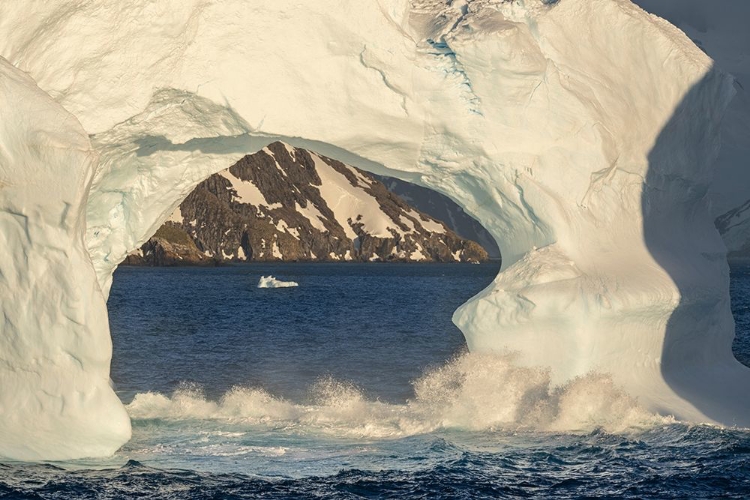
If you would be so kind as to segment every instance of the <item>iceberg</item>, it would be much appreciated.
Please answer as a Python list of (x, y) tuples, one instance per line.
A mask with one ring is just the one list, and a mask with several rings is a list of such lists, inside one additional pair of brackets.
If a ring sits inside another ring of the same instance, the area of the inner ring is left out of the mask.
[(261, 276), (258, 283), (257, 288), (279, 288), (296, 287), (300, 285), (297, 282), (291, 281), (282, 281), (277, 279), (273, 276), (269, 275), (270, 276)]
[(276, 140), (315, 151), (351, 165), (432, 188), (453, 199), (490, 231), (502, 251), (503, 269), (491, 285), (453, 315), (473, 352), (514, 352), (520, 366), (547, 368), (553, 384), (563, 384), (592, 372), (604, 373), (647, 409), (688, 421), (750, 426), (750, 370), (735, 360), (730, 349), (734, 333), (725, 250), (707, 207), (722, 117), (733, 95), (732, 81), (683, 32), (625, 0), (468, 0), (342, 0), (208, 3), (198, 0), (176, 2), (48, 1), (0, 3), (0, 79), (4, 118), (0, 131), (0, 222), (3, 226), (0, 332), (3, 390), (0, 400), (1, 441), (0, 456), (24, 459), (100, 456), (113, 453), (131, 434), (126, 414), (107, 382), (111, 351), (105, 305), (114, 269), (129, 253), (142, 245), (200, 181)]
[(85, 217), (87, 196), (98, 158), (86, 133), (75, 118), (56, 103), (27, 76), (0, 58), (0, 106), (3, 116), (0, 126), (0, 381), (0, 457), (27, 460), (53, 460), (81, 456), (109, 455), (130, 437), (130, 420), (108, 382), (112, 346), (107, 326), (107, 310), (85, 242)]

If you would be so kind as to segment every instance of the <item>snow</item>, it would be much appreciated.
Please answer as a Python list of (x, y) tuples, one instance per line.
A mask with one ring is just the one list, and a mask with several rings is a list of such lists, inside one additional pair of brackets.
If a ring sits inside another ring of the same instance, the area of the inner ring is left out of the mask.
[(283, 256), (279, 248), (278, 244), (276, 240), (275, 239), (272, 245), (272, 254), (274, 258), (282, 259), (284, 257)]
[(295, 238), (299, 240), (299, 232), (297, 228), (290, 228), (287, 223), (284, 219), (280, 219), (275, 226), (278, 232), (285, 232), (291, 235)]
[(313, 227), (321, 232), (326, 232), (327, 230), (323, 222), (324, 217), (319, 211), (309, 200), (306, 207), (301, 207), (299, 203), (295, 202), (295, 210), (309, 220)]
[(285, 229), (288, 234), (289, 234), (298, 240), (300, 239), (299, 229), (295, 228), (286, 227)]
[[(111, 349), (105, 305), (115, 267), (151, 236), (198, 183), (277, 139), (379, 174), (413, 181), (449, 196), (486, 227), (501, 244), (504, 268), (491, 285), (458, 310), (453, 317), (474, 353), (512, 350), (518, 365), (543, 369), (555, 386), (601, 371), (646, 408), (687, 420), (750, 426), (750, 372), (731, 356), (733, 329), (725, 252), (702, 194), (709, 189), (720, 143), (718, 126), (734, 93), (733, 82), (679, 30), (624, 0), (562, 0), (554, 4), (476, 0), (463, 4), (429, 0), (225, 2), (56, 1), (0, 3), (0, 55), (16, 67), (1, 61), (0, 214), (3, 283), (0, 364), (5, 389), (0, 398), (0, 455), (11, 458), (75, 458), (113, 453), (131, 435), (126, 414), (107, 383)], [(342, 219), (360, 215), (370, 231), (381, 232), (388, 224), (347, 201), (347, 190), (329, 170), (320, 189), (339, 189)], [(256, 186), (238, 182), (238, 197), (260, 200)], [(305, 216), (322, 226), (310, 204)]]
[(270, 276), (261, 276), (261, 277), (258, 283), (257, 288), (280, 288), (295, 287), (299, 286), (297, 282), (291, 281), (282, 281), (278, 280), (274, 277), (269, 275)]
[(357, 179), (357, 183), (359, 187), (365, 188), (370, 187), (374, 182), (366, 177), (357, 169), (350, 166), (346, 166), (347, 170), (349, 170)]
[(238, 259), (243, 260), (247, 260), (247, 257), (243, 248), (240, 245), (237, 250), (237, 255)]
[(400, 215), (399, 218), (400, 222), (408, 227), (410, 229), (405, 233), (412, 233), (415, 231), (415, 227), (414, 222), (412, 219)]
[(284, 146), (286, 150), (289, 154), (293, 161), (294, 159), (295, 161), (295, 148), (286, 143), (283, 143)]
[(168, 221), (174, 222), (180, 224), (182, 224), (184, 219), (181, 213), (180, 207), (178, 206), (175, 210), (170, 216), (167, 220)]
[(286, 172), (281, 166), (275, 156), (273, 152), (267, 147), (266, 147), (261, 150), (273, 158), (275, 167), (279, 170), (283, 177), (288, 177), (287, 173)]
[(347, 237), (353, 240), (358, 237), (351, 225), (362, 222), (364, 231), (375, 237), (389, 238), (393, 235), (387, 230), (391, 228), (398, 229), (391, 219), (380, 209), (380, 205), (376, 198), (360, 188), (353, 186), (343, 174), (337, 171), (316, 154), (311, 154), (317, 172), (321, 179), (320, 193), (334, 214), (336, 220), (343, 229)]
[(410, 210), (408, 213), (421, 224), (424, 229), (431, 232), (440, 234), (444, 234), (446, 231), (443, 225), (434, 220), (430, 219), (426, 219), (421, 216), (416, 212), (414, 210)]
[(220, 172), (219, 175), (229, 180), (233, 189), (236, 191), (237, 195), (233, 200), (246, 204), (250, 204), (256, 206), (264, 206), (272, 209), (281, 208), (282, 204), (278, 203), (272, 204), (268, 202), (263, 194), (253, 182), (246, 180), (242, 180), (236, 177), (227, 169)]
[(421, 248), (418, 249), (410, 253), (410, 259), (416, 261), (422, 261), (427, 259), (427, 257), (423, 253)]

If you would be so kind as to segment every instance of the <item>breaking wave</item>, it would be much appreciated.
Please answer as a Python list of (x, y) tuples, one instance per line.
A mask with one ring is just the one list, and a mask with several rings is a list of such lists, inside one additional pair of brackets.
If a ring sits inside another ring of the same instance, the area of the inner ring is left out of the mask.
[(392, 404), (367, 399), (356, 386), (329, 378), (318, 381), (309, 391), (309, 401), (303, 404), (276, 397), (262, 389), (235, 387), (215, 401), (206, 398), (200, 388), (184, 385), (170, 396), (152, 392), (138, 394), (126, 408), (134, 420), (219, 420), (235, 424), (318, 433), (353, 438), (397, 438), (444, 429), (476, 431), (511, 431), (588, 432), (598, 429), (614, 433), (672, 423), (673, 419), (649, 413), (638, 405), (637, 401), (616, 387), (609, 377), (597, 373), (578, 378), (562, 386), (553, 387), (547, 370), (522, 367), (515, 363), (516, 356), (466, 353), (438, 368), (429, 371), (413, 383), (415, 396), (403, 404)]

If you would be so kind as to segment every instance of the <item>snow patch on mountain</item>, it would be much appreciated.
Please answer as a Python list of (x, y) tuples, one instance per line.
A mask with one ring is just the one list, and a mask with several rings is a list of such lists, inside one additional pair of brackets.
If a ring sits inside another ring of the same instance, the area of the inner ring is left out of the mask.
[[(236, 194), (233, 200), (241, 203), (270, 208), (278, 208), (282, 205), (278, 203), (271, 204), (267, 201), (262, 193), (252, 181), (239, 179), (231, 174), (228, 169), (218, 174), (230, 181), (231, 188)], [(176, 213), (180, 210), (178, 206)]]
[(335, 170), (316, 154), (312, 153), (313, 162), (321, 181), (319, 189), (321, 195), (334, 214), (335, 219), (344, 230), (347, 237), (353, 240), (359, 238), (353, 227), (357, 223), (362, 225), (363, 230), (376, 237), (387, 238), (392, 236), (390, 230), (401, 231), (381, 210), (378, 201), (362, 189), (361, 179), (355, 175), (358, 184), (353, 185), (343, 174)]
[[(400, 197), (410, 205), (442, 222), (459, 236), (477, 242), (487, 251), (490, 258), (501, 258), (500, 251), (496, 242), (489, 232), (475, 219), (470, 216), (458, 205), (447, 197), (435, 191), (407, 182), (387, 176), (375, 176), (385, 185), (387, 189)], [(428, 221), (427, 226), (431, 231), (439, 228), (430, 226)]]

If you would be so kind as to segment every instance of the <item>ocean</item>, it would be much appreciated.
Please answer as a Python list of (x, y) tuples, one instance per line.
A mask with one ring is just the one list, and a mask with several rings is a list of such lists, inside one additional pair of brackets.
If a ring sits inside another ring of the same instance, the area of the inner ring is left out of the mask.
[[(0, 463), (0, 498), (535, 498), (745, 498), (750, 496), (750, 431), (681, 423), (646, 412), (603, 377), (593, 374), (559, 388), (551, 387), (547, 372), (516, 367), (512, 355), (467, 354), (462, 334), (450, 321), (454, 309), (492, 282), (499, 264), (251, 264), (211, 268), (121, 268), (116, 272), (109, 305), (113, 345), (112, 380), (133, 421), (133, 439), (111, 459), (40, 464)], [(750, 363), (750, 266), (732, 269), (732, 298), (737, 327), (735, 354), (745, 364)], [(261, 275), (299, 283), (291, 288), (256, 288)]]

